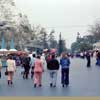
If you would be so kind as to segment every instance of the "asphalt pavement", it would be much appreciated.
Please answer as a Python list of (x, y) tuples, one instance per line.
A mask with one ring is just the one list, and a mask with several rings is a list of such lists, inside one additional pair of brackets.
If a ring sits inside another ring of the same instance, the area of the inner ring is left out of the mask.
[(42, 87), (34, 88), (33, 80), (29, 77), (29, 79), (27, 80), (23, 80), (21, 73), (21, 68), (19, 67), (18, 66), (17, 71), (14, 77), (14, 84), (12, 86), (8, 86), (7, 83), (7, 78), (4, 73), (5, 72), (5, 68), (2, 69), (2, 78), (0, 80), (0, 96), (100, 96), (100, 68), (99, 66), (95, 66), (95, 58), (92, 59), (92, 66), (89, 68), (86, 67), (86, 59), (73, 58), (72, 60), (71, 58), (70, 75), (70, 83), (68, 87), (63, 88), (61, 84), (61, 73), (59, 69), (57, 80), (57, 87), (55, 88), (50, 88), (49, 83), (48, 71), (46, 69), (45, 72), (43, 74)]

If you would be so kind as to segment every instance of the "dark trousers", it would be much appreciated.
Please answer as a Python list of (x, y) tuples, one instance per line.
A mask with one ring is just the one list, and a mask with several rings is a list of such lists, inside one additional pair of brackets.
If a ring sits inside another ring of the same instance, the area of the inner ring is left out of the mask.
[(29, 71), (29, 69), (25, 69), (23, 76), (24, 79), (28, 79)]
[(100, 58), (95, 59), (97, 60), (96, 65), (100, 66)]
[(64, 68), (66, 69), (62, 69), (61, 72), (61, 80), (62, 84), (68, 85), (69, 83), (69, 68)]
[(1, 70), (0, 72), (0, 79), (1, 77)]
[(33, 80), (34, 73), (35, 72), (31, 72), (31, 77)]
[(34, 65), (31, 70), (31, 77), (33, 80), (34, 72)]
[(90, 67), (91, 66), (91, 62), (90, 59), (87, 59), (87, 67)]

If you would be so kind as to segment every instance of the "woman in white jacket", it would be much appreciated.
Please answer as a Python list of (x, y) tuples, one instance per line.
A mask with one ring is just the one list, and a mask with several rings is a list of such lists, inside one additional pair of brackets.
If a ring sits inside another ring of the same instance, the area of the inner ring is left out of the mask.
[(12, 59), (12, 56), (9, 56), (7, 62), (7, 66), (8, 78), (8, 85), (11, 84), (13, 84), (13, 81), (12, 83), (14, 72), (16, 71), (16, 67), (15, 60)]
[(47, 63), (45, 59), (45, 54), (43, 53), (41, 57), (41, 60), (43, 64), (44, 71), (48, 70), (47, 69)]

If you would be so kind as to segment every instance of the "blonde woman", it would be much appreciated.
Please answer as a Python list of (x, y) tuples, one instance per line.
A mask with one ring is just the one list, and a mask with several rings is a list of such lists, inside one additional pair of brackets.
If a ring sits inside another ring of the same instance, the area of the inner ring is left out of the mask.
[(12, 84), (11, 85), (13, 84), (13, 76), (16, 70), (16, 66), (15, 62), (12, 58), (12, 56), (9, 56), (7, 62), (7, 66), (8, 78), (8, 85)]

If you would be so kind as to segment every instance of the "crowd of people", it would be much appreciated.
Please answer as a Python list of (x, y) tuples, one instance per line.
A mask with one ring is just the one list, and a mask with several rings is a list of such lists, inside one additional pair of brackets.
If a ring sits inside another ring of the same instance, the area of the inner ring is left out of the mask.
[(88, 51), (85, 53), (84, 58), (88, 59), (87, 60), (87, 67), (91, 67), (91, 58), (94, 56), (96, 59), (96, 63), (95, 64), (96, 66), (100, 66), (100, 51), (98, 50), (96, 50), (96, 51), (92, 53)]
[[(22, 70), (21, 74), (22, 74), (23, 79), (28, 79), (30, 74), (29, 74), (31, 71), (31, 79), (33, 79), (34, 83), (34, 87), (41, 87), (42, 85), (42, 80), (43, 72), (46, 71), (48, 72), (49, 78), (48, 82), (50, 83), (50, 87), (56, 87), (56, 86), (58, 71), (60, 68), (61, 65), (61, 74), (62, 74), (61, 78), (61, 82), (63, 87), (66, 86), (68, 86), (69, 82), (69, 70), (70, 60), (67, 54), (68, 53), (62, 53), (62, 55), (60, 59), (60, 62), (58, 59), (56, 55), (57, 54), (47, 54), (49, 55), (42, 53), (44, 54), (39, 55), (33, 54), (30, 56), (26, 54), (21, 55), (20, 60), (21, 60), (21, 64), (20, 66)], [(7, 58), (7, 65), (6, 69), (5, 74), (7, 77), (7, 81), (8, 85), (12, 85), (13, 83), (13, 78), (17, 70), (16, 63), (15, 59), (14, 59), (13, 55), (8, 55)], [(1, 59), (0, 60), (0, 78), (1, 76), (2, 66)]]
[(31, 57), (24, 55), (22, 58), (22, 66), (24, 69), (23, 75), (23, 79), (28, 79), (28, 76), (31, 69), (31, 77), (34, 81), (34, 87), (41, 87), (42, 85), (42, 78), (43, 72), (47, 69), (49, 75), (50, 87), (56, 87), (57, 78), (57, 74), (60, 67), (61, 64), (61, 66), (62, 72), (61, 70), (62, 75), (61, 80), (62, 80), (62, 84), (63, 88), (66, 84), (67, 87), (69, 83), (69, 70), (70, 60), (67, 55), (67, 53), (63, 53), (61, 58), (60, 61), (60, 63), (58, 60), (55, 54), (51, 54), (47, 56), (47, 55), (44, 54), (40, 55), (33, 54)]
[[(21, 74), (22, 74), (23, 79), (28, 79), (30, 74), (29, 74), (31, 71), (31, 76), (30, 76), (34, 83), (34, 87), (41, 87), (42, 85), (42, 80), (43, 72), (46, 71), (48, 72), (49, 78), (48, 83), (49, 81), (50, 87), (56, 87), (57, 81), (58, 71), (60, 68), (61, 66), (61, 81), (62, 87), (68, 86), (69, 84), (69, 73), (70, 63), (71, 65), (70, 59), (68, 54), (64, 52), (63, 54), (62, 52), (60, 59), (59, 57), (59, 61), (58, 58), (55, 53), (51, 54), (45, 54), (45, 53), (37, 55), (34, 52), (30, 57), (28, 54), (24, 54), (20, 56), (20, 60), (21, 64), (20, 66), (22, 70)], [(17, 70), (16, 63), (13, 55), (8, 55), (7, 60), (7, 65), (5, 73), (6, 76), (8, 77), (7, 80), (8, 85), (12, 85), (13, 83), (13, 78)], [(86, 52), (85, 55), (86, 60), (87, 58), (87, 67), (90, 67), (91, 65), (91, 56), (90, 52)], [(96, 58), (96, 65), (100, 66), (100, 52), (98, 51), (97, 50), (95, 54)], [(1, 76), (2, 66), (1, 60), (0, 58), (0, 78), (2, 75)]]

